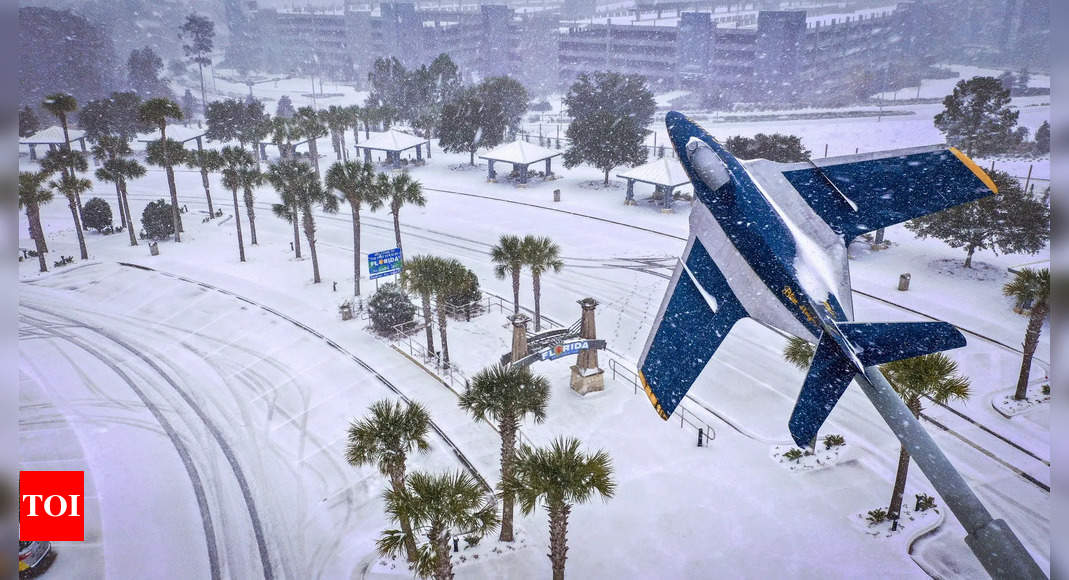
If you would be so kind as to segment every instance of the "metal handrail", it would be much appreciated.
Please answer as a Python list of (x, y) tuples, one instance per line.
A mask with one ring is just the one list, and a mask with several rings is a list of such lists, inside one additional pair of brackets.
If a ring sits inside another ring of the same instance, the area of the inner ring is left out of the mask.
[[(699, 420), (697, 414), (693, 410), (689, 410), (682, 401), (676, 408), (680, 418), (680, 428), (689, 425), (697, 431), (702, 431), (709, 441), (715, 440), (716, 436), (715, 430), (709, 424)], [(608, 365), (612, 374), (612, 379), (616, 380), (618, 374), (633, 384), (633, 394), (637, 394), (637, 390), (639, 385), (638, 374), (630, 369), (622, 365), (613, 358), (609, 358)], [(686, 417), (689, 411), (690, 418)], [(698, 423), (693, 421), (698, 419)]]

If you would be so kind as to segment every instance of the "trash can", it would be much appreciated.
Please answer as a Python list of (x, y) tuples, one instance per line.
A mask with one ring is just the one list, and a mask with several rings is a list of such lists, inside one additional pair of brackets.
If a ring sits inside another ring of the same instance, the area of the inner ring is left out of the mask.
[(151, 242), (149, 243), (150, 255), (153, 256), (158, 256), (159, 254), (158, 243), (156, 242)]
[(911, 277), (910, 273), (904, 273), (900, 275), (898, 286), (898, 291), (908, 291)]
[(555, 202), (559, 202), (561, 197), (561, 194), (560, 189), (555, 189), (553, 192), (553, 201)]

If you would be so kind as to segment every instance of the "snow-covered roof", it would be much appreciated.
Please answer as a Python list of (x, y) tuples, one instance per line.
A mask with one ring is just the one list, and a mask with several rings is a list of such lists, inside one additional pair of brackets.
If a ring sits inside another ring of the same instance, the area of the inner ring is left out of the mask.
[(494, 148), (479, 156), (480, 158), (514, 164), (530, 164), (563, 154), (562, 152), (518, 140)]
[[(37, 132), (28, 137), (20, 139), (19, 144), (63, 144), (65, 141), (62, 126), (54, 125)], [(67, 130), (72, 143), (85, 136), (85, 131), (71, 128)]]
[[(188, 127), (181, 125), (171, 125), (169, 124), (167, 128), (167, 135), (169, 139), (181, 142), (189, 141), (206, 134), (206, 128), (199, 128), (192, 125)], [(139, 134), (138, 141), (145, 142), (155, 141), (160, 139), (160, 133), (157, 128), (151, 132)]]
[(359, 148), (397, 152), (409, 149), (429, 142), (427, 139), (392, 129), (385, 132), (371, 133), (370, 137), (355, 146)]
[(681, 164), (677, 160), (667, 157), (663, 157), (618, 174), (617, 177), (658, 185), (673, 187), (689, 184), (690, 180)]

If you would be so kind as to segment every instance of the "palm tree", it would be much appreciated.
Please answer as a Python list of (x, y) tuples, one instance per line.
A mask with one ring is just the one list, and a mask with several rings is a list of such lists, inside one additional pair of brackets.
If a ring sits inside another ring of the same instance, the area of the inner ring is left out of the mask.
[(417, 255), (405, 260), (401, 275), (402, 285), (406, 290), (420, 295), (425, 326), (428, 355), (434, 355), (433, 335), (431, 319), (431, 295), (437, 290), (439, 274), (442, 267), (442, 259), (427, 255)]
[(347, 127), (352, 128), (354, 139), (354, 144), (359, 144), (359, 126), (364, 114), (362, 108), (358, 105), (352, 105), (345, 108), (346, 115), (346, 119), (348, 123)]
[(559, 272), (563, 266), (563, 262), (560, 257), (560, 247), (547, 237), (539, 237), (528, 235), (523, 240), (522, 244), (527, 264), (531, 271), (535, 306), (534, 311), (535, 332), (540, 331), (540, 297), (541, 293), (540, 280), (543, 273), (548, 271)]
[[(62, 173), (58, 180), (50, 181), (49, 186), (67, 197), (79, 242), (81, 259), (88, 260), (88, 254), (81, 222), (78, 210), (78, 199), (80, 199), (80, 193), (88, 191), (93, 187), (90, 180), (76, 177), (73, 173)], [(81, 162), (85, 164), (84, 157)]]
[(406, 172), (402, 173), (393, 177), (389, 182), (389, 186), (383, 196), (388, 203), (392, 215), (396, 242), (398, 248), (402, 247), (399, 222), (399, 212), (403, 206), (409, 204), (421, 207), (425, 206), (426, 201), (423, 195), (420, 182), (412, 179)]
[[(173, 139), (151, 141), (146, 146), (146, 160), (149, 164), (164, 168), (169, 184), (174, 183), (174, 165), (183, 164), (189, 152), (185, 150), (183, 144)], [(182, 227), (182, 221), (177, 199), (177, 192), (175, 188), (171, 188), (171, 198), (172, 216), (175, 226), (175, 241), (180, 242), (180, 233), (184, 231)]]
[(310, 154), (312, 159), (317, 179), (321, 179), (317, 142), (318, 138), (323, 137), (329, 133), (318, 113), (312, 108), (307, 106), (298, 108), (295, 116), (293, 120), (296, 124), (301, 137), (307, 140)]
[(215, 214), (210, 190), (209, 173), (219, 171), (223, 166), (223, 160), (219, 152), (208, 149), (200, 149), (189, 151), (186, 157), (185, 162), (187, 166), (193, 169), (199, 169), (208, 205), (209, 219), (213, 219)]
[[(922, 409), (922, 398), (927, 397), (939, 404), (944, 404), (953, 399), (966, 399), (969, 395), (969, 379), (957, 374), (957, 364), (942, 352), (886, 363), (880, 366), (888, 381), (904, 401), (915, 417), (919, 418)], [(903, 445), (900, 450), (899, 462), (887, 518), (898, 520), (908, 471), (910, 455)], [(784, 352), (785, 359), (793, 365), (804, 370), (809, 367), (815, 352), (815, 347), (804, 339), (791, 337)]]
[(300, 139), (300, 131), (296, 122), (289, 118), (276, 116), (270, 120), (270, 135), (273, 141), (279, 149), (281, 160), (287, 160), (293, 158), (294, 150), (293, 140)]
[(354, 255), (354, 295), (360, 297), (361, 259), (360, 209), (365, 203), (371, 211), (382, 206), (375, 183), (375, 174), (372, 164), (352, 161), (334, 163), (327, 172), (326, 185), (329, 189), (337, 191), (349, 204), (352, 212)]
[(457, 259), (441, 259), (435, 288), (436, 308), (442, 348), (442, 363), (448, 367), (450, 361), (446, 331), (447, 326), (448, 298), (464, 288), (469, 283), (468, 270)]
[(42, 185), (47, 178), (47, 174), (36, 172), (19, 172), (18, 204), (20, 209), (25, 209), (29, 227), (29, 233), (35, 244), (41, 272), (46, 272), (47, 268), (45, 255), (48, 251), (40, 219), (40, 206), (51, 202), (53, 198), (53, 192)]
[(1043, 324), (1050, 310), (1049, 301), (1051, 285), (1049, 268), (1035, 270), (1026, 268), (1015, 274), (1015, 278), (1003, 286), (1003, 294), (1016, 298), (1018, 304), (1031, 304), (1030, 316), (1023, 345), (1023, 356), (1021, 369), (1014, 397), (1015, 401), (1026, 399), (1031, 363), (1038, 344)]
[(283, 203), (273, 205), (274, 214), (295, 224), (299, 219), (309, 247), (312, 260), (314, 283), (321, 283), (315, 239), (316, 232), (313, 211), (314, 206), (319, 206), (325, 213), (336, 213), (338, 208), (338, 200), (323, 189), (318, 178), (306, 164), (296, 160), (289, 160), (275, 164), (269, 171), (267, 178), (279, 192)]
[(514, 300), (514, 315), (519, 313), (520, 276), (524, 265), (527, 261), (527, 257), (522, 239), (514, 235), (502, 235), (498, 244), (491, 249), (491, 260), (495, 265), (495, 275), (500, 279), (504, 279), (507, 274), (511, 274)]
[[(240, 147), (226, 146), (219, 152), (222, 159), (222, 185), (231, 191), (233, 196), (234, 214), (239, 250), (239, 261), (244, 262), (245, 256), (238, 198), (238, 191), (246, 187), (250, 179), (255, 180), (261, 179), (255, 169), (253, 156), (247, 151)], [(250, 227), (252, 227), (252, 216), (250, 212)]]
[[(171, 199), (172, 214), (175, 232), (175, 241), (180, 242), (180, 234), (183, 230), (179, 210), (177, 193), (173, 169), (173, 164), (180, 163), (184, 153), (181, 144), (167, 139), (166, 130), (168, 119), (182, 120), (182, 111), (178, 104), (166, 98), (153, 98), (143, 102), (138, 111), (138, 119), (143, 123), (150, 124), (158, 128), (160, 132), (160, 139), (155, 142), (158, 163), (154, 163), (150, 158), (149, 163), (155, 164), (165, 167)], [(152, 148), (150, 143), (149, 155), (152, 155)]]
[[(432, 576), (437, 580), (449, 580), (453, 578), (452, 564), (449, 553), (452, 530), (462, 530), (471, 536), (480, 537), (492, 531), (498, 524), (491, 495), (469, 474), (458, 471), (436, 475), (416, 471), (408, 477), (403, 491), (387, 490), (384, 495), (387, 514), (394, 522), (406, 517), (410, 520), (415, 536), (427, 538), (428, 543), (420, 546), (416, 566), (416, 574), (423, 576)], [(385, 530), (377, 543), (378, 551), (385, 556), (399, 556), (406, 548), (406, 533), (402, 530)]]
[(513, 476), (503, 481), (502, 486), (507, 493), (514, 493), (524, 514), (531, 514), (541, 499), (549, 514), (550, 542), (550, 555), (554, 580), (563, 580), (568, 548), (567, 543), (568, 519), (573, 505), (588, 502), (596, 493), (607, 499), (614, 495), (616, 487), (610, 456), (602, 450), (589, 455), (580, 451), (578, 439), (561, 437), (555, 440), (549, 448), (535, 448), (525, 445), (519, 449), (516, 456)]
[(320, 112), (320, 116), (326, 124), (330, 133), (332, 145), (335, 152), (337, 161), (346, 161), (348, 157), (345, 144), (345, 131), (350, 125), (348, 109), (337, 105), (332, 105), (325, 111)]
[[(65, 93), (57, 93), (46, 96), (41, 105), (59, 120), (64, 136), (64, 143), (63, 148), (68, 154), (65, 158), (69, 166), (63, 168), (63, 171), (73, 173), (75, 169), (74, 155), (70, 145), (68, 114), (77, 111), (77, 101), (72, 95)], [(76, 196), (77, 211), (80, 223), (82, 222), (81, 217), (82, 205), (79, 192)]]
[(120, 158), (105, 163), (105, 167), (110, 163), (110, 171), (119, 177), (119, 183), (123, 202), (122, 209), (125, 212), (126, 220), (129, 225), (127, 229), (131, 246), (138, 245), (137, 238), (134, 232), (133, 224), (128, 196), (127, 184), (130, 180), (142, 178), (146, 172), (146, 168), (137, 161), (133, 159), (124, 159)]
[[(543, 422), (546, 416), (550, 385), (546, 378), (535, 374), (527, 367), (496, 364), (479, 372), (467, 385), (459, 400), (459, 406), (477, 419), (487, 417), (496, 423), (501, 439), (500, 467), (502, 482), (512, 477), (515, 454), (515, 442), (520, 423), (526, 415), (531, 414), (537, 423)], [(503, 492), (500, 541), (513, 541), (513, 517), (515, 495)]]
[[(889, 382), (899, 395), (903, 398), (915, 417), (919, 418), (922, 408), (922, 398), (926, 397), (941, 405), (953, 399), (963, 400), (968, 398), (970, 385), (968, 378), (958, 374), (957, 364), (943, 353), (935, 353), (888, 363), (881, 366)], [(902, 445), (896, 478), (888, 510), (888, 519), (898, 520), (909, 467), (909, 454), (906, 448)]]
[(111, 135), (102, 135), (98, 139), (96, 144), (92, 147), (91, 152), (95, 160), (103, 163), (103, 167), (99, 168), (95, 173), (98, 180), (114, 183), (118, 202), (118, 208), (122, 227), (128, 227), (127, 213), (124, 209), (124, 201), (121, 186), (121, 176), (114, 171), (116, 167), (114, 161), (133, 154), (126, 140), (120, 137)]
[[(383, 476), (389, 477), (391, 489), (397, 493), (404, 493), (407, 456), (414, 451), (425, 454), (430, 448), (427, 438), (430, 421), (429, 414), (420, 403), (403, 404), (381, 399), (370, 406), (368, 415), (359, 421), (355, 421), (349, 426), (346, 459), (352, 466), (375, 465)], [(414, 563), (418, 554), (409, 518), (403, 513), (398, 517), (404, 538), (403, 543), (409, 561)]]

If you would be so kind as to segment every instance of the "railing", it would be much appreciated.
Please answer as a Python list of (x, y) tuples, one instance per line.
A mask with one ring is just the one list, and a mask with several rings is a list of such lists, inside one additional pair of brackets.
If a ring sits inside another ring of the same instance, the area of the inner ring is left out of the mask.
[[(701, 441), (702, 434), (710, 441), (714, 440), (716, 436), (715, 430), (709, 425), (700, 419), (698, 415), (687, 407), (682, 401), (677, 406), (674, 413), (679, 415), (681, 429), (688, 425), (699, 432), (699, 441)], [(637, 373), (628, 368), (623, 366), (614, 359), (610, 357), (608, 365), (612, 374), (612, 379), (615, 380), (619, 376), (632, 383), (633, 387), (633, 394), (637, 394), (639, 385), (639, 381)]]

